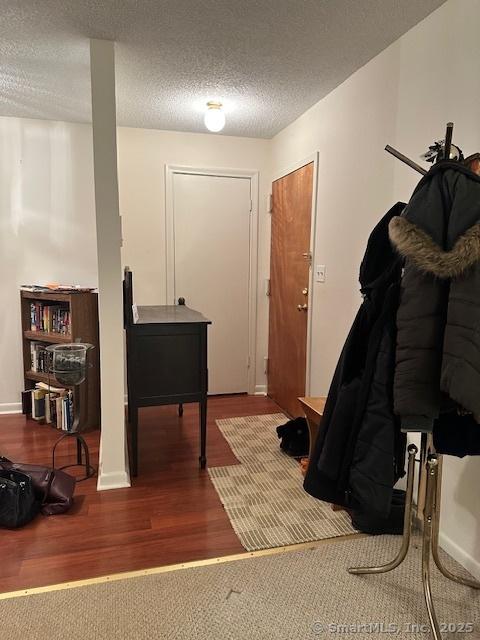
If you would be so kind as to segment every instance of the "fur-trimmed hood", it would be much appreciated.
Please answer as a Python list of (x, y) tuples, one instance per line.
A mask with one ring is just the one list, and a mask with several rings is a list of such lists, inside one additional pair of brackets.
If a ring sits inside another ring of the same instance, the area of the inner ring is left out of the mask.
[(442, 249), (425, 231), (404, 217), (396, 216), (389, 223), (389, 235), (392, 242), (401, 255), (412, 260), (419, 269), (443, 279), (458, 277), (480, 260), (480, 223), (476, 223), (457, 239), (452, 249), (447, 251)]
[(411, 260), (420, 270), (444, 279), (456, 278), (480, 261), (480, 177), (458, 163), (444, 162), (434, 166), (419, 183), (401, 216), (393, 217), (389, 224), (389, 233), (390, 239), (397, 250), (402, 256)]

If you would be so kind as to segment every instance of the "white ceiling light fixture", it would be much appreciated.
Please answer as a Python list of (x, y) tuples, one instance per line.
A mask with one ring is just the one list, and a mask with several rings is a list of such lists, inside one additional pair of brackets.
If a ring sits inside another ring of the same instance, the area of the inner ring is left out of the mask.
[(223, 110), (223, 106), (221, 102), (213, 101), (208, 101), (207, 104), (207, 109), (204, 116), (204, 121), (206, 128), (210, 131), (215, 133), (220, 131), (224, 128), (225, 124), (225, 114)]

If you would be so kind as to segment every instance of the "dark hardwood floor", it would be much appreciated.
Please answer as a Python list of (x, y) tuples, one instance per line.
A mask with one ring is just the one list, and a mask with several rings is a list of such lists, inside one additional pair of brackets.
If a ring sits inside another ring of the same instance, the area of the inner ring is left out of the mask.
[[(206, 471), (201, 471), (198, 466), (198, 421), (196, 405), (185, 405), (184, 417), (179, 419), (175, 406), (141, 409), (139, 429), (139, 476), (133, 480), (132, 488), (96, 492), (96, 477), (78, 484), (74, 506), (67, 514), (48, 517), (40, 516), (23, 529), (11, 530), (0, 529), (0, 592), (4, 592), (129, 571), (244, 552), (232, 528)], [(50, 427), (41, 425), (20, 415), (0, 416), (0, 454), (17, 461), (50, 465), (52, 446), (60, 434)], [(277, 405), (268, 398), (247, 396), (214, 397), (209, 400), (207, 453), (209, 466), (236, 465), (237, 461), (215, 423), (215, 419), (279, 412)], [(86, 436), (96, 465), (98, 457), (99, 432), (92, 432)], [(75, 458), (74, 443), (67, 443), (57, 465), (65, 464)]]

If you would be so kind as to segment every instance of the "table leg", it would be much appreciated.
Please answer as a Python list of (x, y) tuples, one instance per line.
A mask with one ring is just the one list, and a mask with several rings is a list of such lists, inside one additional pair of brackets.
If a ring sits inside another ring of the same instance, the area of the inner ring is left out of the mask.
[(132, 404), (129, 408), (130, 415), (131, 445), (132, 458), (131, 463), (132, 476), (135, 477), (138, 475), (138, 407)]
[(127, 420), (128, 424), (130, 424), (132, 420), (132, 402), (129, 394), (127, 397)]
[(200, 403), (200, 456), (199, 460), (201, 469), (204, 469), (206, 466), (206, 440), (207, 418), (207, 401), (206, 396)]

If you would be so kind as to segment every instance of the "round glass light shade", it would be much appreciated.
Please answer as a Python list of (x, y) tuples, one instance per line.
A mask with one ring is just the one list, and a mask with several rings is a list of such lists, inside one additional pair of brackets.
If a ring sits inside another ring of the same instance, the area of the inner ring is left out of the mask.
[(212, 132), (219, 132), (224, 128), (225, 124), (225, 114), (222, 108), (222, 104), (215, 102), (208, 102), (207, 105), (207, 109), (204, 116), (204, 122), (207, 129)]

